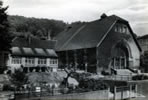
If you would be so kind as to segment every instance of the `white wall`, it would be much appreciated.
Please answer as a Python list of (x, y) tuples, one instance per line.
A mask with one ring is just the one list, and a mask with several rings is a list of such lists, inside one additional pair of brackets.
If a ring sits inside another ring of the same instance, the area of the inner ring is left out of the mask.
[(130, 39), (129, 38), (128, 43), (131, 49), (132, 58), (129, 59), (132, 61), (133, 61), (133, 67), (139, 67), (140, 65), (140, 52), (134, 40), (132, 39)]
[[(6, 65), (10, 66), (11, 71), (14, 72), (15, 69), (21, 68), (21, 64), (22, 65), (26, 67), (30, 67), (28, 66), (26, 66), (25, 59), (27, 58), (23, 57), (21, 59), (22, 63), (20, 64), (14, 64), (10, 61), (12, 61), (12, 57), (10, 55), (9, 57), (8, 64)], [(52, 58), (47, 58), (46, 61), (47, 59), (45, 67), (46, 66), (52, 68), (53, 73), (54, 72), (57, 72), (58, 66), (58, 60), (57, 58), (57, 63), (55, 64), (51, 64), (50, 61)], [(37, 57), (33, 59), (35, 59), (35, 64), (34, 62), (33, 67), (37, 66), (41, 66), (43, 65), (39, 65), (38, 62), (38, 58)]]

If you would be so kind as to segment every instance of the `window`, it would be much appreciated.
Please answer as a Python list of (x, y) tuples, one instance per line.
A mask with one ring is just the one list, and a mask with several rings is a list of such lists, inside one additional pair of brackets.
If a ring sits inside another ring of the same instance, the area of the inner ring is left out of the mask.
[(33, 58), (26, 58), (25, 62), (27, 63), (25, 64), (34, 64), (35, 63), (35, 59)]
[(112, 58), (111, 66), (114, 66), (114, 58)]
[(116, 26), (115, 27), (115, 32), (123, 33), (127, 33), (127, 27), (124, 25), (118, 25)]
[(116, 61), (115, 66), (120, 66), (120, 59), (118, 58), (116, 58)]
[(122, 33), (122, 26), (117, 27), (120, 29), (118, 29), (119, 33)]
[(38, 64), (46, 64), (46, 59), (44, 58), (39, 58), (38, 60)]
[(12, 59), (11, 63), (14, 64), (21, 64), (22, 62), (20, 57), (12, 57)]
[(140, 41), (141, 44), (144, 44), (144, 42), (142, 38)]
[(56, 65), (58, 62), (58, 60), (56, 58), (54, 62)]
[(121, 58), (121, 66), (124, 67), (125, 67), (125, 58)]
[(148, 40), (146, 38), (144, 41), (145, 43), (143, 44), (147, 44), (148, 42)]
[(115, 32), (118, 32), (118, 27), (116, 25), (115, 30)]
[(50, 59), (50, 64), (57, 64), (58, 63), (57, 59)]
[(126, 66), (126, 58), (124, 57), (115, 57), (117, 58), (112, 58), (112, 64), (110, 64), (114, 67), (112, 68), (119, 69), (124, 69)]
[(127, 33), (127, 27), (124, 26), (123, 29), (123, 33)]
[(53, 63), (54, 59), (50, 59), (50, 64), (54, 64), (54, 61)]
[(115, 28), (115, 32), (117, 32), (121, 33), (122, 29), (121, 30), (121, 26), (117, 25)]

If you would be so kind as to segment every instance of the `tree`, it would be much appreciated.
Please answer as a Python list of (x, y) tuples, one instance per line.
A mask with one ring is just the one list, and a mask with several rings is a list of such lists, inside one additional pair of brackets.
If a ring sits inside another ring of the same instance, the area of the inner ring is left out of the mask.
[(62, 21), (58, 20), (46, 19), (33, 18), (29, 18), (22, 16), (14, 16), (10, 15), (12, 16), (8, 16), (8, 20), (10, 23), (11, 30), (14, 34), (15, 37), (15, 33), (17, 33), (16, 35), (20, 36), (18, 35), (21, 34), (26, 34), (24, 33), (29, 32), (35, 36), (42, 39), (49, 39), (51, 37), (53, 40), (55, 36), (59, 33), (63, 31), (67, 26), (67, 24)]
[(9, 31), (9, 23), (7, 19), (7, 15), (6, 11), (8, 7), (1, 7), (3, 6), (3, 2), (0, 0), (0, 73), (3, 73), (6, 69), (7, 71), (6, 63), (8, 59), (8, 55), (10, 51), (11, 45), (12, 44), (10, 44), (12, 39)]
[(9, 32), (9, 23), (7, 17), (8, 16), (6, 12), (6, 11), (8, 7), (1, 7), (3, 6), (3, 2), (1, 0), (0, 3), (0, 51), (9, 51), (9, 50), (11, 47), (10, 42), (11, 44), (11, 38), (12, 40), (11, 36)]
[(11, 77), (11, 81), (17, 88), (18, 86), (18, 88), (27, 83), (28, 78), (24, 72), (20, 69), (16, 69), (15, 71), (16, 72), (12, 74)]

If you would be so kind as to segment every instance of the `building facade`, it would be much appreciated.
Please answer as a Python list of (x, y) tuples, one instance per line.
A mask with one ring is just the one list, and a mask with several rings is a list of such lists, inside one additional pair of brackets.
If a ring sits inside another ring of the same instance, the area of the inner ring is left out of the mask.
[(36, 38), (31, 38), (31, 37), (27, 39), (22, 37), (16, 37), (12, 42), (11, 54), (10, 54), (7, 66), (9, 66), (10, 70), (13, 72), (16, 70), (14, 69), (22, 68), (24, 72), (42, 72), (51, 71), (56, 72), (58, 67), (58, 57), (55, 51), (54, 52), (55, 41), (47, 40), (40, 40)]
[(141, 56), (141, 68), (143, 72), (148, 72), (148, 66), (147, 68), (148, 64), (148, 35), (143, 35), (145, 36), (141, 36), (137, 38), (140, 45), (142, 49)]
[(97, 20), (90, 22), (86, 23), (76, 24), (72, 26), (67, 30), (66, 30), (57, 36), (56, 39), (57, 39), (56, 50), (59, 56), (59, 67), (72, 67), (76, 69), (82, 69), (86, 71), (92, 72), (96, 72), (97, 73), (105, 70), (111, 72), (112, 69), (138, 69), (140, 65), (140, 55), (141, 49), (128, 22), (128, 21), (125, 20), (115, 15), (109, 16), (103, 14), (99, 20)]
[(140, 45), (142, 50), (142, 55), (143, 53), (148, 51), (148, 35), (143, 35), (145, 36), (141, 36), (137, 38), (138, 41)]

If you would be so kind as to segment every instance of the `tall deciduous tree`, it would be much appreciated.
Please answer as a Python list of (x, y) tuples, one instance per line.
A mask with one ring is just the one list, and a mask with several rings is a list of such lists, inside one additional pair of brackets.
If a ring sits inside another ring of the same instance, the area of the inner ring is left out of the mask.
[(18, 88), (27, 83), (28, 78), (24, 72), (20, 69), (16, 69), (15, 71), (16, 72), (12, 74), (11, 77), (11, 81), (17, 88), (18, 86)]
[(6, 64), (8, 59), (8, 54), (10, 50), (11, 46), (10, 42), (11, 44), (11, 39), (12, 39), (10, 35), (9, 28), (9, 23), (7, 19), (7, 15), (8, 16), (6, 12), (6, 11), (8, 7), (3, 7), (3, 2), (0, 0), (0, 73), (2, 73), (6, 70), (7, 70)]
[(10, 43), (11, 43), (11, 39), (12, 39), (9, 32), (9, 23), (7, 19), (7, 15), (8, 16), (6, 12), (6, 11), (8, 7), (3, 7), (3, 3), (4, 2), (0, 1), (0, 53), (2, 51), (9, 50), (11, 46)]

